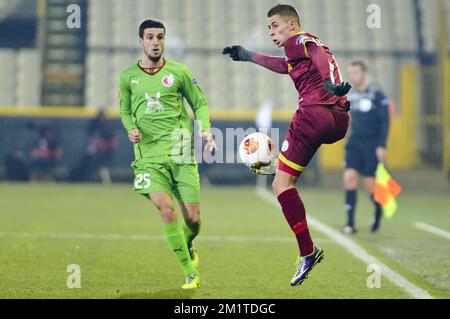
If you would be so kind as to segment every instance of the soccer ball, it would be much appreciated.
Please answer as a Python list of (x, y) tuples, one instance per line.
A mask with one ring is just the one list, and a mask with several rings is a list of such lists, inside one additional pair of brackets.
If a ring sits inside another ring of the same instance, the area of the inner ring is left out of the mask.
[(258, 162), (265, 164), (269, 164), (274, 159), (275, 155), (275, 145), (273, 141), (270, 137), (265, 134), (258, 132), (247, 135), (242, 141), (239, 147), (239, 153), (240, 159), (242, 163), (249, 167)]

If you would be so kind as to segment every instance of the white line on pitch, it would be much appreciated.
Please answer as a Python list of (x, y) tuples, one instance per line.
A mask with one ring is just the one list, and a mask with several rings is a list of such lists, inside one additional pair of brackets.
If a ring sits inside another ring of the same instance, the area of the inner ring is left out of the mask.
[[(375, 257), (371, 255), (362, 247), (346, 236), (335, 230), (329, 226), (314, 218), (308, 216), (308, 223), (313, 227), (330, 238), (336, 243), (343, 247), (352, 255), (366, 264), (377, 264), (381, 269), (381, 274), (385, 276), (390, 281), (397, 286), (401, 288), (410, 295), (415, 298), (422, 299), (433, 299), (434, 297), (430, 295), (427, 291), (415, 285), (383, 263)], [(279, 205), (273, 194), (264, 188), (257, 188), (256, 192), (259, 197), (271, 204), (279, 208)]]
[[(104, 240), (154, 241), (164, 240), (164, 236), (142, 235), (132, 235), (110, 234), (75, 233), (45, 233), (23, 232), (0, 232), (0, 237), (32, 238), (55, 239), (81, 239)], [(200, 241), (213, 241), (236, 242), (243, 242), (286, 243), (291, 241), (291, 237), (278, 237), (270, 236), (266, 237), (238, 236), (201, 236), (197, 239)], [(319, 239), (319, 242), (330, 242), (326, 239)]]
[(447, 231), (434, 226), (430, 225), (426, 223), (420, 222), (415, 222), (414, 224), (415, 228), (419, 229), (424, 231), (450, 240), (450, 232)]

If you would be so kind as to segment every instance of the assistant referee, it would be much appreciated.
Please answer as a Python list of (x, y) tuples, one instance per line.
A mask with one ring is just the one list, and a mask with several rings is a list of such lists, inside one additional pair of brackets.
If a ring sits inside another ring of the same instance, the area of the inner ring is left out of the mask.
[(345, 208), (347, 215), (347, 222), (345, 226), (341, 228), (342, 232), (349, 234), (358, 232), (355, 226), (355, 208), (357, 200), (357, 191), (361, 174), (363, 176), (364, 186), (365, 190), (369, 193), (374, 204), (375, 210), (373, 219), (371, 225), (371, 232), (376, 232), (379, 228), (382, 215), (382, 207), (374, 201), (375, 172), (379, 162), (384, 163), (386, 156), (386, 144), (389, 128), (389, 100), (377, 86), (369, 81), (367, 66), (363, 61), (353, 61), (348, 68), (349, 79), (354, 88), (346, 95), (351, 104), (351, 128), (349, 137), (345, 149), (345, 168), (343, 178), (343, 182), (345, 190)]

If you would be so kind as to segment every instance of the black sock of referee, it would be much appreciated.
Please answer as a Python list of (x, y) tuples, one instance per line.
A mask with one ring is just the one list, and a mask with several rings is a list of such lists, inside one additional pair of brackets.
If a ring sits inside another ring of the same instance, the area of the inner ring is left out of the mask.
[(347, 224), (348, 225), (353, 227), (354, 225), (354, 214), (356, 203), (357, 195), (357, 191), (355, 190), (348, 190), (346, 191), (345, 200), (345, 207), (347, 214), (348, 219)]
[(374, 195), (371, 195), (371, 199), (373, 202), (375, 206), (374, 218), (374, 222), (378, 225), (381, 217), (382, 215), (382, 209), (381, 205), (376, 202), (374, 198)]

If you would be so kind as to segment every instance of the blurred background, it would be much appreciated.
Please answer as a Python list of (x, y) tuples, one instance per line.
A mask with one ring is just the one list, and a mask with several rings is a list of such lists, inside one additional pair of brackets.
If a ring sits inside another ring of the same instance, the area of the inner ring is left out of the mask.
[[(297, 106), (297, 94), (289, 77), (277, 75), (248, 63), (232, 63), (221, 54), (222, 48), (230, 44), (239, 44), (270, 54), (283, 55), (283, 51), (274, 48), (267, 34), (266, 18), (267, 10), (280, 1), (266, 0), (126, 0), (0, 0), (0, 180), (40, 180), (105, 182), (132, 181), (132, 172), (129, 165), (133, 158), (132, 149), (121, 126), (118, 113), (117, 80), (120, 70), (136, 62), (142, 54), (138, 44), (138, 26), (146, 18), (163, 20), (167, 28), (166, 57), (187, 64), (193, 71), (209, 101), (213, 125), (218, 128), (253, 127), (261, 105), (272, 105), (272, 124), (283, 135)], [(450, 0), (291, 0), (289, 4), (299, 9), (303, 29), (316, 35), (332, 49), (344, 74), (350, 61), (360, 58), (368, 63), (371, 80), (379, 85), (391, 101), (391, 129), (388, 144), (388, 166), (406, 188), (449, 188), (450, 170)], [(303, 183), (337, 186), (341, 184), (344, 141), (322, 148), (303, 178)], [(202, 177), (214, 184), (254, 183), (253, 176), (240, 164), (201, 165)], [(374, 4), (380, 9), (380, 27), (369, 27), (367, 22)], [(80, 25), (69, 26), (74, 3), (80, 7)]]

